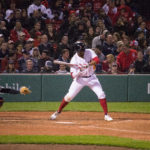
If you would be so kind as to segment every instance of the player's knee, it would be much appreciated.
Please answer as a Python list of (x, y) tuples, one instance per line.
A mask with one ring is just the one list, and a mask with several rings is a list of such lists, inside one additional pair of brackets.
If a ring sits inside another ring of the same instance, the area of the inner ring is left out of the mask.
[(102, 93), (98, 95), (98, 99), (104, 99), (106, 96), (104, 92), (102, 92)]
[(72, 99), (71, 95), (70, 97), (69, 94), (67, 94), (64, 98), (66, 102), (70, 102)]

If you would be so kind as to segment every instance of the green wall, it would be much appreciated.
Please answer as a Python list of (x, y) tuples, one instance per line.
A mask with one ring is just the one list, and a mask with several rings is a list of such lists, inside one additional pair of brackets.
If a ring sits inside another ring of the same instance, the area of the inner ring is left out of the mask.
[(130, 75), (128, 79), (128, 101), (150, 101), (150, 75), (141, 75), (143, 76), (139, 75)]
[[(45, 75), (37, 74), (30, 74), (32, 75), (26, 74), (11, 74), (7, 75), (0, 75), (0, 85), (4, 87), (7, 87), (19, 90), (20, 87), (24, 85), (28, 87), (33, 91), (30, 95), (23, 96), (25, 95), (18, 95), (2, 94), (3, 98), (4, 96), (5, 101), (61, 101), (64, 96), (68, 91), (69, 88), (72, 81), (72, 79), (70, 75), (57, 75), (43, 74)], [(97, 75), (98, 78), (106, 94), (107, 100), (108, 101), (150, 101), (150, 75)], [(73, 101), (97, 101), (97, 98), (95, 94), (87, 87), (86, 87), (82, 89), (82, 90), (75, 98)]]
[[(45, 101), (60, 101), (68, 91), (69, 88), (72, 81), (72, 79), (70, 76), (66, 75), (67, 76), (59, 75), (44, 75), (42, 78), (42, 92), (43, 98), (41, 98)], [(102, 75), (98, 76), (99, 80), (101, 83), (104, 91), (105, 91), (107, 98), (108, 101), (126, 101), (127, 99), (127, 76), (106, 76), (100, 76)], [(97, 97), (93, 91), (91, 91), (88, 87), (84, 87), (80, 92), (74, 99), (73, 101), (97, 101)]]
[(25, 95), (16, 95), (4, 94), (0, 95), (6, 100), (4, 101), (40, 101), (42, 96), (41, 88), (42, 90), (41, 81), (42, 81), (41, 78), (42, 78), (41, 75), (17, 75), (13, 74), (15, 75), (0, 75), (0, 86), (2, 86), (6, 88), (10, 88), (14, 89), (19, 90), (20, 87), (22, 86), (26, 86), (33, 91), (32, 92), (30, 95), (29, 95), (23, 96)]

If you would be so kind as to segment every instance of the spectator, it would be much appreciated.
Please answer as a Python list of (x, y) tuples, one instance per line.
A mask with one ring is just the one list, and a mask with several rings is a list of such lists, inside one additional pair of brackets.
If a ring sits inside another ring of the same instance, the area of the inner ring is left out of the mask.
[(54, 29), (52, 24), (48, 24), (46, 29), (45, 33), (47, 33), (48, 39), (51, 43), (53, 43), (57, 41), (58, 39), (57, 40), (58, 36), (57, 38), (57, 33), (55, 29)]
[[(98, 15), (100, 16), (98, 18), (101, 19), (101, 23), (103, 23), (104, 24), (104, 28), (102, 28), (103, 29), (102, 32), (103, 30), (106, 30), (106, 29), (109, 30), (110, 32), (113, 31), (113, 26), (112, 26), (112, 23), (111, 20), (108, 15), (107, 16), (103, 9), (102, 8), (101, 9), (99, 9), (99, 12)], [(102, 19), (101, 18), (102, 18)], [(105, 28), (105, 29), (104, 29)]]
[(4, 41), (5, 43), (4, 35), (2, 34), (0, 34), (0, 48), (2, 44)]
[(106, 30), (107, 30), (105, 26), (104, 21), (102, 19), (98, 19), (96, 25), (98, 27), (100, 27), (100, 34), (103, 34), (103, 31)]
[(143, 39), (138, 40), (138, 48), (137, 50), (139, 50), (139, 49), (142, 50), (142, 51), (144, 54), (147, 48), (148, 43), (147, 43), (146, 39), (142, 38)]
[(8, 49), (9, 53), (15, 52), (15, 43), (11, 40), (9, 40), (8, 43)]
[(117, 22), (118, 18), (121, 18), (119, 17), (124, 18), (124, 20), (125, 20), (131, 24), (134, 17), (134, 14), (130, 7), (129, 7), (126, 5), (124, 4), (126, 3), (122, 4), (118, 7), (117, 11), (118, 10), (116, 14), (114, 16), (112, 21), (113, 23), (113, 25)]
[(146, 28), (146, 22), (142, 21), (144, 22), (141, 22), (135, 33), (135, 36), (136, 38), (139, 32), (143, 32), (144, 34), (144, 38), (147, 40), (149, 37), (150, 36), (148, 30)]
[(59, 52), (61, 53), (63, 49), (69, 49), (70, 50), (70, 54), (72, 57), (73, 52), (71, 51), (70, 46), (68, 40), (68, 35), (64, 35), (61, 40), (61, 41), (58, 46)]
[(39, 60), (38, 65), (39, 63), (39, 68), (40, 72), (43, 72), (46, 61), (50, 60), (51, 62), (52, 60), (52, 58), (48, 55), (48, 51), (47, 50), (43, 50), (41, 56), (41, 58)]
[(129, 48), (129, 44), (124, 45), (126, 44), (124, 44), (122, 47), (122, 50), (117, 57), (117, 62), (119, 69), (119, 71), (126, 73), (128, 73), (129, 69), (131, 64), (133, 64), (137, 57), (137, 51), (133, 49), (131, 49)]
[(102, 71), (102, 63), (105, 59), (105, 56), (102, 52), (102, 46), (98, 45), (97, 44), (96, 48), (93, 49), (97, 55), (100, 61), (96, 66), (96, 73), (101, 73)]
[(53, 51), (51, 43), (48, 41), (48, 36), (45, 34), (44, 33), (41, 37), (41, 44), (40, 42), (39, 49), (41, 55), (43, 50), (47, 50), (48, 51), (48, 55), (51, 56), (53, 56)]
[(87, 45), (90, 49), (92, 46), (92, 41), (95, 36), (93, 27), (90, 27), (88, 30), (88, 32), (86, 40)]
[(18, 44), (16, 47), (16, 50), (17, 60), (23, 56), (22, 52), (23, 50), (23, 45), (22, 44)]
[(93, 38), (92, 43), (92, 48), (94, 48), (98, 45), (101, 45), (102, 47), (105, 37), (105, 36), (108, 32), (108, 30), (104, 30), (103, 33)]
[(40, 12), (37, 10), (36, 9), (33, 13), (32, 17), (29, 18), (29, 22), (30, 26), (29, 27), (29, 31), (33, 29), (32, 28), (34, 27), (35, 22), (40, 22), (41, 24), (41, 30), (44, 31), (46, 26), (45, 20), (42, 18)]
[(41, 23), (42, 22), (39, 21), (35, 22), (34, 27), (30, 30), (30, 34), (33, 39), (36, 37), (36, 33), (39, 32), (41, 32)]
[(129, 23), (128, 22), (124, 17), (120, 16), (120, 18), (119, 16), (115, 24), (114, 25), (114, 31), (118, 32), (123, 31), (128, 35), (129, 35)]
[(45, 19), (47, 17), (47, 13), (46, 8), (45, 6), (41, 4), (41, 0), (33, 0), (33, 3), (29, 6), (27, 12), (28, 10), (27, 14), (28, 12), (28, 17), (32, 17), (33, 14), (35, 10), (40, 12), (41, 18), (43, 16)]
[(112, 34), (113, 38), (113, 43), (116, 47), (118, 41), (122, 39), (121, 38), (119, 32), (115, 32)]
[(139, 48), (138, 45), (139, 45), (138, 41), (134, 40), (130, 42), (130, 48), (133, 49), (137, 50), (138, 52)]
[(113, 40), (112, 34), (108, 33), (110, 34), (106, 34), (106, 38), (103, 44), (103, 50), (102, 51), (105, 56), (109, 54), (113, 54), (115, 56), (117, 54), (116, 51), (117, 47), (114, 45)]
[(28, 51), (23, 50), (22, 54), (24, 55), (18, 59), (19, 67), (19, 72), (23, 72), (21, 71), (26, 70), (26, 59), (27, 61), (30, 57), (30, 55)]
[(70, 59), (69, 55), (70, 57), (69, 49), (63, 49), (61, 54), (59, 58), (57, 59), (60, 61), (68, 62), (69, 64)]
[(0, 35), (1, 33), (4, 37), (5, 41), (8, 41), (9, 34), (9, 30), (7, 29), (6, 22), (5, 20), (0, 20)]
[(18, 71), (19, 65), (17, 60), (16, 53), (14, 52), (12, 52), (8, 54), (8, 57), (2, 59), (1, 64), (1, 72), (2, 72), (7, 69), (5, 68), (8, 66), (8, 62), (11, 61), (13, 61), (15, 69), (17, 69)]
[(7, 58), (8, 58), (9, 51), (8, 50), (8, 43), (7, 42), (3, 42), (1, 45), (0, 50), (0, 59)]
[[(81, 21), (78, 21), (76, 27), (74, 29), (73, 34), (72, 32), (73, 36), (73, 41), (77, 41), (78, 40), (81, 35), (82, 37), (82, 34), (86, 32), (85, 24)], [(62, 39), (64, 37), (63, 35)]]
[(149, 45), (145, 51), (144, 58), (144, 59), (147, 63), (150, 57), (150, 47)]
[(117, 56), (122, 50), (122, 48), (124, 44), (123, 41), (122, 42), (121, 40), (116, 43), (117, 48), (116, 53), (117, 51)]
[(116, 62), (113, 62), (110, 68), (110, 71), (108, 71), (108, 74), (114, 74), (112, 75), (123, 74), (118, 70), (118, 66)]
[(137, 59), (135, 60), (134, 67), (135, 68), (134, 72), (135, 74), (139, 74), (143, 73), (143, 68), (145, 64), (146, 64), (144, 59), (143, 52), (142, 51), (138, 51), (137, 54)]
[(41, 32), (36, 32), (34, 40), (34, 46), (37, 47), (39, 46), (41, 42), (41, 38), (42, 34)]
[(107, 15), (108, 15), (112, 22), (114, 16), (115, 16), (116, 13), (117, 15), (117, 7), (115, 5), (115, 1), (109, 0), (107, 0), (105, 4), (104, 4), (102, 8), (103, 8), (106, 14)]
[[(7, 10), (6, 11), (5, 20), (9, 23), (7, 24), (11, 24), (11, 20), (13, 19), (14, 15), (14, 11), (9, 9)], [(13, 25), (12, 24), (12, 26), (13, 26)], [(10, 28), (11, 28), (11, 27), (10, 26)]]
[(27, 59), (29, 60), (26, 60), (26, 69), (23, 70), (22, 73), (37, 73), (37, 70), (34, 70), (34, 64), (32, 60), (31, 59)]
[(96, 26), (95, 29), (95, 36), (99, 36), (101, 32), (100, 33), (101, 28), (98, 26)]
[(53, 69), (53, 65), (51, 61), (49, 61), (49, 60), (45, 62), (45, 66), (44, 67), (41, 71), (41, 73), (54, 73)]
[(13, 60), (9, 60), (8, 63), (7, 67), (5, 68), (7, 69), (2, 72), (4, 73), (19, 73), (19, 70), (15, 69), (14, 61)]
[[(63, 49), (61, 53), (61, 54), (58, 59), (59, 61), (63, 61), (69, 63), (70, 62), (70, 58), (69, 55), (70, 57), (69, 49)], [(66, 65), (66, 70), (69, 71), (71, 69), (67, 66)], [(55, 69), (56, 67), (58, 71), (59, 68), (59, 65), (56, 65)]]
[(30, 30), (30, 26), (31, 26), (29, 22), (29, 19), (27, 15), (27, 10), (26, 9), (22, 9), (21, 14), (21, 18), (22, 26), (28, 30), (29, 32)]
[[(26, 42), (25, 35), (25, 33), (21, 31), (21, 32), (18, 33), (18, 38), (16, 42), (15, 41), (15, 45), (22, 44), (24, 48)], [(12, 41), (12, 40), (11, 39), (11, 41)], [(13, 42), (14, 42), (14, 41), (13, 40)]]
[(21, 10), (22, 9), (15, 9), (13, 17), (11, 20), (12, 25), (14, 26), (17, 20), (20, 20), (22, 25), (22, 23), (23, 23), (21, 19), (22, 19)]
[(57, 73), (55, 74), (69, 74), (69, 72), (67, 70), (65, 65), (59, 65), (59, 70), (55, 72)]
[(34, 69), (38, 71), (36, 72), (39, 72), (39, 63), (38, 65), (39, 61), (39, 60), (41, 56), (40, 55), (39, 48), (38, 47), (34, 47), (33, 50), (31, 57), (33, 61), (34, 65)]
[(34, 39), (33, 38), (29, 38), (26, 42), (25, 46), (24, 47), (26, 51), (28, 51), (31, 56), (33, 52), (34, 43)]
[(144, 75), (145, 74), (150, 74), (150, 58), (149, 58), (147, 63), (143, 68)]
[(31, 37), (30, 36), (30, 35), (26, 29), (22, 27), (21, 21), (17, 20), (15, 25), (14, 29), (11, 30), (10, 35), (10, 39), (14, 41), (15, 43), (18, 39), (18, 34), (21, 32), (25, 33), (25, 38), (26, 40)]
[(105, 59), (102, 63), (102, 71), (103, 73), (107, 73), (110, 72), (112, 65), (113, 62), (115, 62), (115, 58), (113, 54), (110, 54), (106, 55), (106, 61)]

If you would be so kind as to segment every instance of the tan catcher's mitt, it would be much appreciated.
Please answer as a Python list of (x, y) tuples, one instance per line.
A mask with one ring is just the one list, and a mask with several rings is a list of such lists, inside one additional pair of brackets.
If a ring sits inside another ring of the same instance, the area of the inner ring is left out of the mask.
[(30, 89), (25, 86), (24, 86), (20, 88), (20, 94), (26, 95), (31, 93), (31, 90), (28, 90)]

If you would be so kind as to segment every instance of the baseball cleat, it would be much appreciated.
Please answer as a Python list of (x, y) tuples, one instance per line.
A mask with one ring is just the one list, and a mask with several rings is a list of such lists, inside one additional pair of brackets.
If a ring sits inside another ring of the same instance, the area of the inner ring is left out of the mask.
[(104, 118), (104, 120), (108, 121), (112, 121), (113, 120), (109, 115), (105, 115)]
[(56, 112), (52, 114), (50, 118), (51, 120), (55, 120), (59, 114), (57, 111)]

